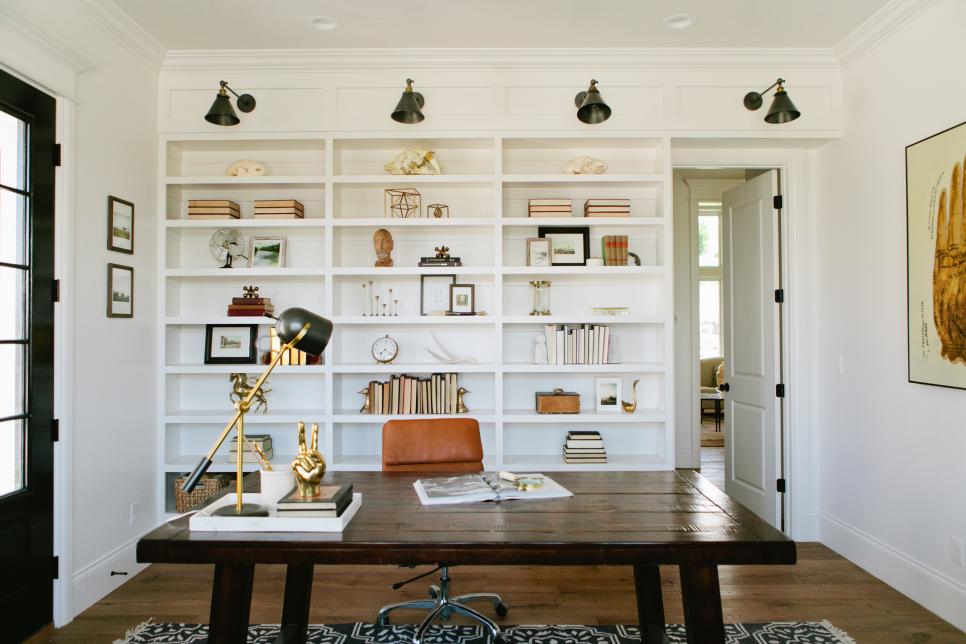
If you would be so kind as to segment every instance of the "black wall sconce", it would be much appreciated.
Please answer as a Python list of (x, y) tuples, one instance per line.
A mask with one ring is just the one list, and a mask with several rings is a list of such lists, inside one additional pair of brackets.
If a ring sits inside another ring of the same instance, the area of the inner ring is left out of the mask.
[(577, 117), (582, 123), (593, 124), (600, 123), (606, 121), (611, 115), (612, 110), (603, 100), (597, 86), (597, 80), (592, 79), (588, 90), (580, 92), (575, 96), (575, 103), (577, 107)]
[(745, 95), (743, 103), (748, 110), (754, 111), (760, 109), (763, 104), (762, 94), (777, 86), (772, 103), (764, 119), (767, 123), (778, 124), (790, 122), (800, 117), (801, 113), (792, 102), (783, 86), (785, 79), (779, 78), (773, 84), (761, 92), (750, 92)]
[(252, 94), (245, 94), (239, 95), (228, 86), (227, 82), (222, 80), (215, 100), (205, 117), (206, 122), (222, 126), (230, 126), (237, 125), (240, 121), (230, 101), (229, 91), (236, 97), (238, 109), (247, 114), (255, 109), (256, 102)]
[(406, 86), (398, 103), (395, 109), (391, 114), (391, 118), (397, 122), (407, 124), (415, 124), (423, 121), (425, 118), (421, 110), (425, 103), (424, 97), (421, 93), (413, 91), (412, 85), (413, 79), (406, 79)]

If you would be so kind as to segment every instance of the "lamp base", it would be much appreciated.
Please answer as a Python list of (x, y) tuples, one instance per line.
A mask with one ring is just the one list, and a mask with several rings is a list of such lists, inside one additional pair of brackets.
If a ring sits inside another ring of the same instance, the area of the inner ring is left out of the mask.
[(268, 510), (263, 506), (256, 504), (243, 504), (240, 512), (237, 508), (235, 504), (221, 507), (212, 512), (212, 516), (235, 517), (252, 517), (269, 516)]

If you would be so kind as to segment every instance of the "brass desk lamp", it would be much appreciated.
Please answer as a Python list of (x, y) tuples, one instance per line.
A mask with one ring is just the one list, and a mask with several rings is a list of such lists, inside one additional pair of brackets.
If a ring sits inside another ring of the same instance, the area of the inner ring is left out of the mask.
[(282, 357), (292, 347), (314, 356), (321, 355), (328, 343), (332, 332), (332, 322), (306, 310), (298, 307), (286, 309), (276, 320), (276, 332), (284, 344), (258, 379), (246, 397), (235, 404), (236, 412), (208, 452), (201, 460), (181, 487), (186, 494), (191, 492), (211, 465), (214, 456), (233, 429), (237, 427), (239, 452), (237, 465), (236, 502), (234, 506), (224, 506), (213, 513), (220, 516), (268, 516), (267, 510), (258, 504), (243, 504), (244, 422), (245, 415), (249, 410), (250, 404)]

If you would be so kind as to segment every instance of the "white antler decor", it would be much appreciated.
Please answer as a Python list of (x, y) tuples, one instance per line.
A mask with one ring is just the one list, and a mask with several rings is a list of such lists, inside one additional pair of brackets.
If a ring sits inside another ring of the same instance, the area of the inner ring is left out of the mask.
[(452, 364), (477, 364), (477, 359), (470, 357), (460, 357), (456, 356), (442, 345), (440, 341), (434, 333), (430, 332), (430, 335), (436, 344), (439, 350), (443, 355), (434, 351), (428, 347), (424, 347), (434, 358), (443, 363)]

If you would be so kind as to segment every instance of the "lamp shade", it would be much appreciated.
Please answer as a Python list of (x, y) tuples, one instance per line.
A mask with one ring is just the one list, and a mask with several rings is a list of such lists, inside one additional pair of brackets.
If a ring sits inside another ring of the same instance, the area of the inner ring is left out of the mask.
[(589, 124), (596, 124), (606, 121), (611, 115), (611, 108), (604, 102), (598, 89), (596, 80), (592, 80), (589, 89), (585, 92), (578, 93), (575, 98), (575, 103), (578, 107), (577, 118), (582, 122)]
[(205, 117), (205, 120), (213, 124), (223, 126), (231, 126), (239, 124), (240, 120), (230, 102), (229, 97), (223, 88), (219, 93)]
[(786, 123), (799, 118), (801, 114), (790, 99), (785, 89), (780, 84), (775, 93), (773, 101), (764, 119), (767, 123), (777, 124)]
[(412, 79), (407, 79), (407, 84), (395, 109), (391, 114), (391, 118), (395, 121), (406, 124), (415, 124), (423, 121), (425, 117), (421, 111), (421, 109), (425, 103), (423, 95), (412, 90)]
[(305, 335), (295, 344), (295, 348), (317, 357), (323, 353), (331, 337), (333, 326), (330, 321), (303, 308), (293, 307), (282, 312), (276, 323), (276, 331), (282, 342), (287, 343), (295, 339), (307, 324), (311, 325)]

